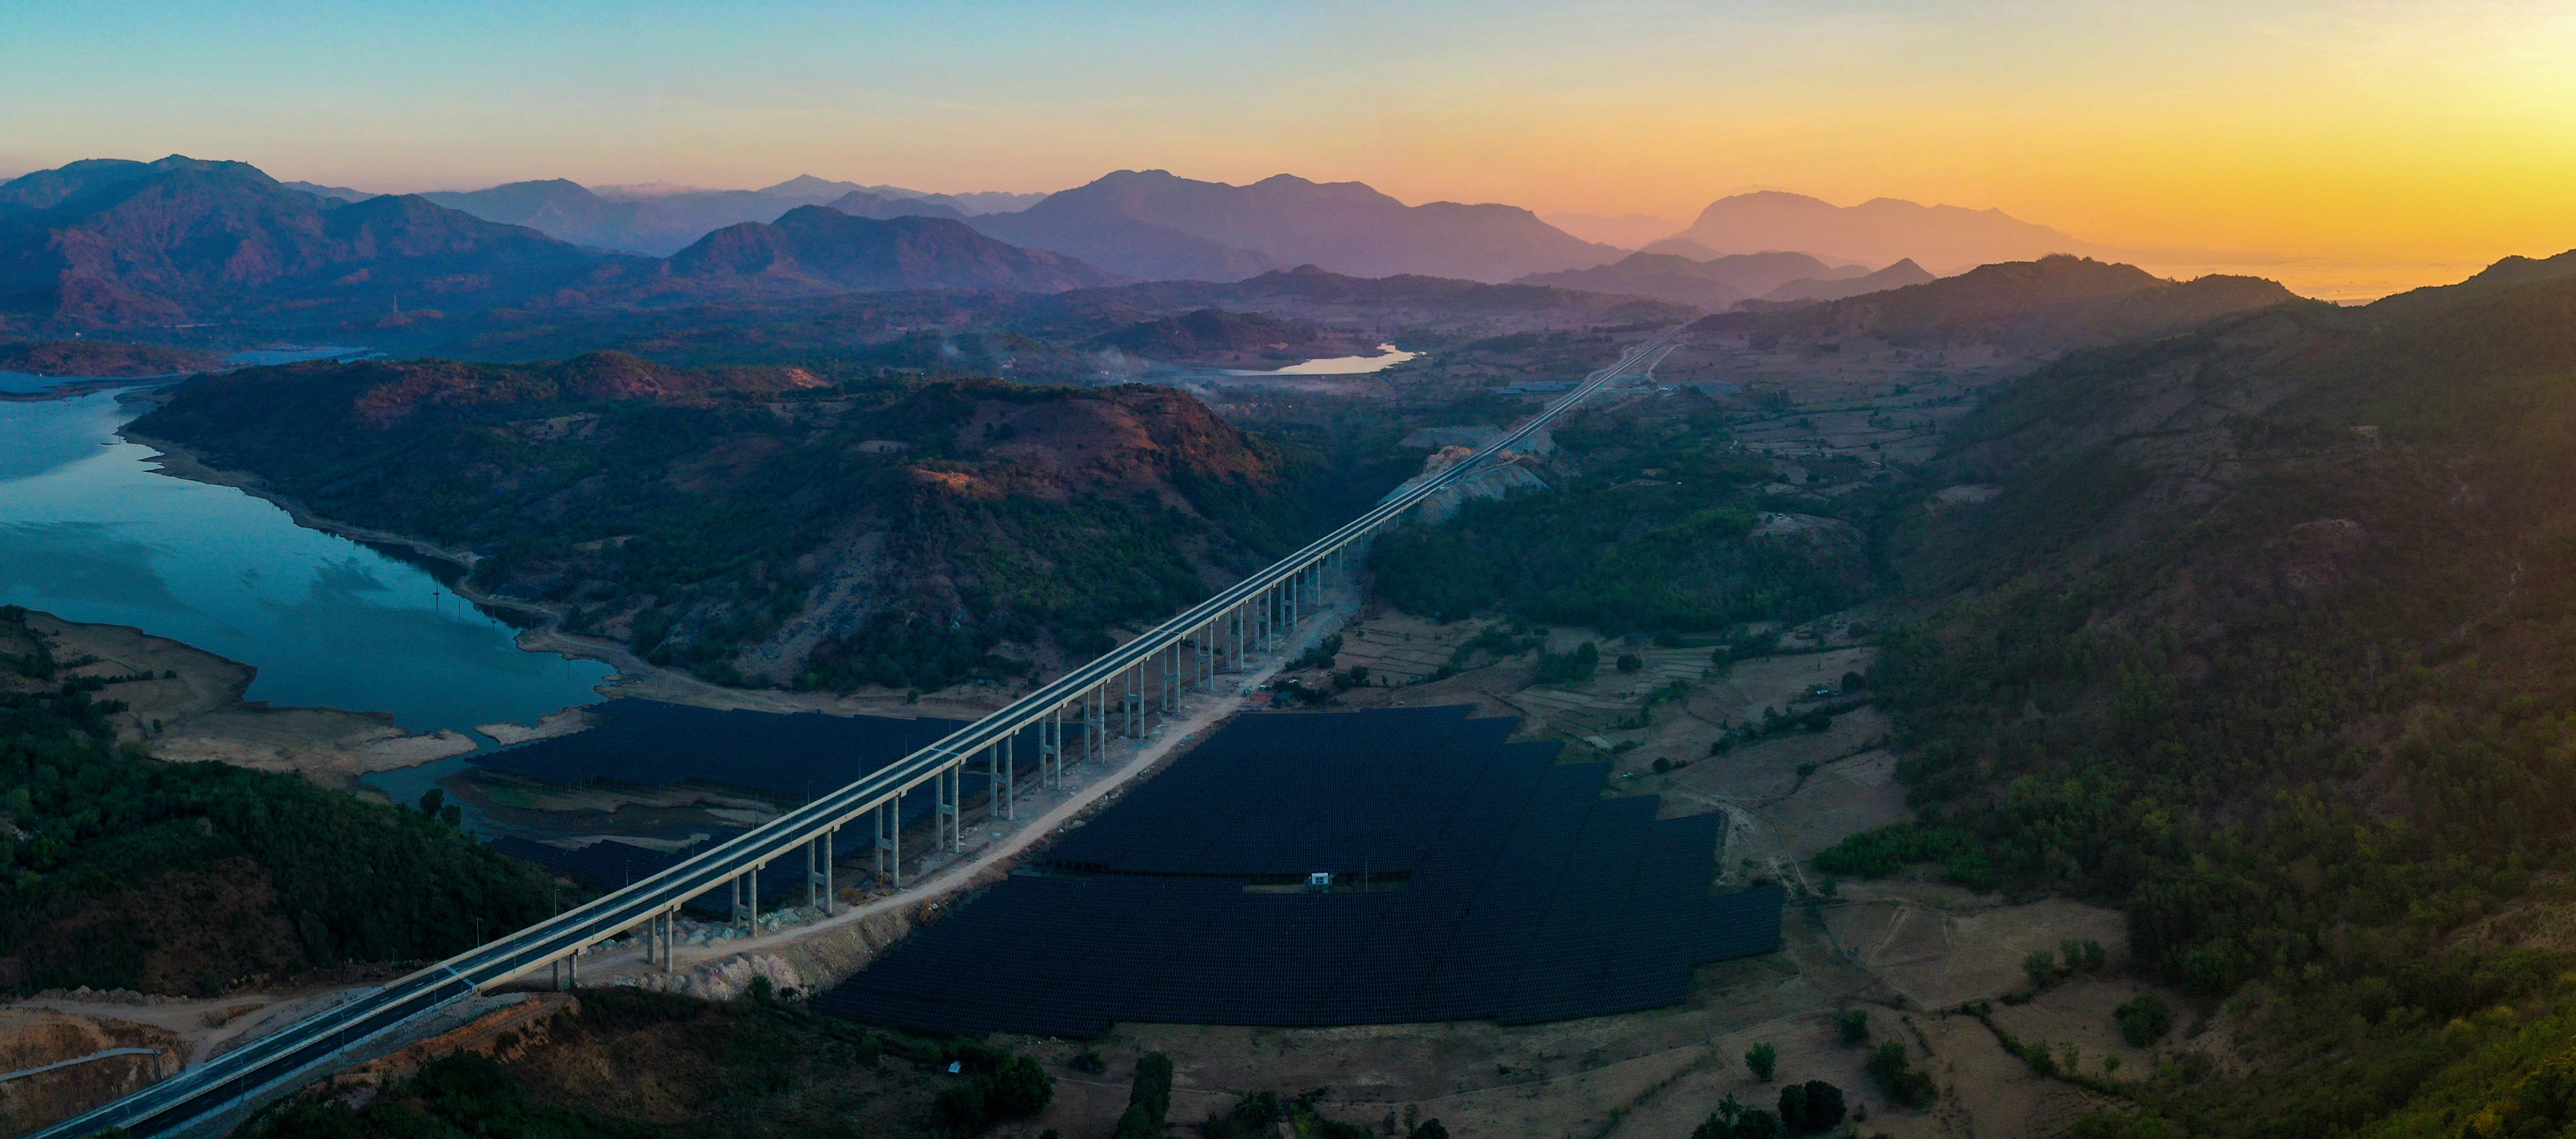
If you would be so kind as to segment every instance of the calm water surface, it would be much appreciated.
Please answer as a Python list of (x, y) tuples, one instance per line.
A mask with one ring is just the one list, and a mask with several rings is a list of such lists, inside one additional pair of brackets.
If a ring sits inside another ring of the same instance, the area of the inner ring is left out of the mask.
[(1373, 373), (1417, 357), (1419, 353), (1398, 350), (1393, 344), (1381, 344), (1379, 355), (1338, 357), (1315, 359), (1273, 370), (1226, 370), (1224, 374), (1237, 376), (1345, 375)]
[(284, 511), (241, 491), (154, 474), (146, 464), (155, 452), (113, 434), (138, 411), (102, 393), (48, 402), (0, 404), (0, 602), (26, 605), (78, 621), (132, 625), (258, 668), (246, 699), (391, 713), (406, 729), (427, 730), (520, 720), (600, 699), (592, 688), (613, 674), (604, 664), (518, 650), (508, 626), (473, 607), (423, 570), (346, 539), (297, 526)]

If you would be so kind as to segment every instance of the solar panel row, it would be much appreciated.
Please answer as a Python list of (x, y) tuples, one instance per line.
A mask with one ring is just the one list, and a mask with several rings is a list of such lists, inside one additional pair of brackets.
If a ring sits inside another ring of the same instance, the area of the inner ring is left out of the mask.
[[(814, 1006), (866, 1021), (924, 1030), (1094, 1036), (1116, 1021), (1311, 1025), (1491, 1018), (1521, 1023), (1659, 1007), (1683, 1000), (1693, 964), (1777, 948), (1781, 896), (1777, 888), (1712, 899), (1708, 888), (1722, 821), (1715, 815), (1656, 821), (1654, 798), (1601, 798), (1606, 764), (1555, 764), (1556, 745), (1505, 745), (1513, 720), (1469, 718), (1465, 708), (1243, 716), (1054, 847), (1041, 861), (903, 942)], [(1332, 872), (1333, 892), (1278, 892), (1265, 884)], [(1351, 889), (1364, 874), (1377, 888)]]
[[(531, 862), (604, 891), (623, 887), (678, 863), (727, 836), (718, 836), (669, 852), (607, 839), (573, 849), (506, 835), (491, 842), (495, 851)], [(765, 909), (776, 903), (803, 904), (807, 870), (802, 858), (789, 858), (763, 868), (756, 877), (761, 904)], [(683, 907), (699, 915), (721, 919), (731, 918), (731, 887), (716, 888), (689, 899)], [(834, 842), (859, 841), (866, 836), (846, 826)]]
[[(601, 723), (579, 733), (528, 742), (470, 757), (477, 765), (559, 784), (601, 780), (656, 787), (695, 781), (761, 792), (794, 802), (842, 787), (957, 730), (963, 722), (932, 718), (914, 719), (810, 713), (785, 714), (703, 708), (638, 699), (616, 699), (586, 709)], [(1039, 729), (1031, 726), (1015, 740), (1013, 757), (1019, 770), (1033, 769), (1038, 759)], [(970, 767), (970, 779), (980, 779), (979, 764)]]
[[(554, 783), (610, 782), (657, 787), (691, 781), (753, 791), (796, 803), (845, 784), (920, 749), (962, 726), (958, 721), (718, 710), (636, 699), (617, 699), (590, 708), (600, 725), (578, 733), (530, 742), (470, 757), (479, 766)], [(617, 889), (740, 832), (723, 829), (701, 844), (672, 854), (609, 839), (574, 850), (514, 837), (497, 840), (494, 848), (604, 889)], [(759, 875), (764, 904), (776, 897), (803, 898), (804, 861), (790, 857)], [(835, 834), (835, 853), (842, 862), (871, 859), (874, 821), (864, 818)], [(905, 829), (929, 826), (936, 804), (928, 787), (905, 797), (898, 812)], [(1034, 727), (1015, 739), (1012, 758), (1023, 779), (1038, 769), (1040, 736)], [(985, 795), (991, 778), (976, 762), (959, 777), (960, 797), (970, 805)], [(726, 887), (693, 898), (687, 908), (708, 914), (729, 915), (730, 890)]]

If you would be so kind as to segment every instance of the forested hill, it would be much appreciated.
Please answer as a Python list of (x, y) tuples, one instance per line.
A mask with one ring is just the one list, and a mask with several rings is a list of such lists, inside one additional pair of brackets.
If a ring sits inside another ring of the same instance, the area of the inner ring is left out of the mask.
[(2137, 1093), (2143, 1121), (2101, 1120), (2102, 1130), (2320, 1136), (2365, 1130), (2452, 1135), (2482, 1107), (2500, 1114), (2480, 1135), (2556, 1131), (2570, 1106), (2524, 1082), (2543, 1065), (2576, 1066), (2564, 1033), (2536, 1036), (2519, 1026), (2570, 1013), (2576, 856), (2576, 430), (2576, 278), (2528, 272), (2518, 280), (2394, 299), (2359, 311), (2300, 306), (2264, 310), (2177, 340), (2076, 354), (2005, 389), (1963, 425), (1942, 465), (1950, 481), (2000, 484), (1991, 503), (1919, 515), (1895, 551), (1915, 591), (1955, 599), (1930, 621), (1888, 635), (1874, 685), (1897, 717), (1920, 824), (1857, 836), (1818, 859), (1827, 871), (1870, 874), (1925, 860), (1972, 884), (2096, 897), (2127, 907), (2139, 967), (2212, 996), (2242, 996), (2259, 1080), (2196, 1082), (2177, 1070)]
[(115, 744), (107, 717), (123, 707), (94, 660), (64, 658), (18, 607), (0, 609), (0, 837), (0, 992), (81, 986), (212, 996), (245, 982), (279, 981), (320, 965), (433, 959), (469, 948), (485, 932), (513, 928), (542, 916), (546, 898), (536, 878), (435, 818), (356, 800), (294, 777), (213, 763), (165, 764)]
[(1703, 332), (1746, 334), (1758, 340), (1832, 343), (1845, 337), (1869, 336), (1897, 344), (1992, 343), (2024, 351), (2044, 353), (2182, 334), (2227, 316), (2295, 302), (2299, 299), (2276, 282), (2250, 277), (2212, 275), (2189, 281), (2169, 281), (2130, 265), (2055, 254), (2035, 261), (1988, 264), (1952, 277), (1817, 304), (1775, 305), (1706, 317), (1692, 327)]
[(1340, 485), (1316, 459), (1245, 434), (1185, 394), (1157, 387), (1039, 388), (984, 381), (826, 383), (796, 368), (681, 370), (604, 352), (561, 363), (504, 366), (425, 361), (257, 369), (192, 381), (134, 431), (194, 448), (216, 466), (247, 471), (323, 516), (472, 552), (477, 585), (567, 609), (569, 630), (621, 639), (646, 658), (728, 683), (937, 688), (963, 679), (1021, 676), (1040, 662), (1105, 650), (1110, 626), (1167, 615), (1357, 508), (1371, 488)]

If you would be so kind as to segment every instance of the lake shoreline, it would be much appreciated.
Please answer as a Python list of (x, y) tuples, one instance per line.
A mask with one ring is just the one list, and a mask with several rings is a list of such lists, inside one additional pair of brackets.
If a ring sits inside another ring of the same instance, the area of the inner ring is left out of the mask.
[(894, 702), (895, 697), (857, 698), (830, 693), (727, 687), (645, 661), (622, 644), (565, 632), (560, 626), (567, 612), (559, 607), (491, 594), (470, 584), (470, 571), (481, 558), (469, 551), (449, 548), (413, 536), (346, 523), (315, 514), (296, 499), (272, 492), (256, 475), (214, 467), (184, 445), (119, 428), (118, 437), (158, 452), (148, 463), (161, 475), (237, 490), (281, 509), (298, 526), (364, 543), (397, 548), (456, 567), (465, 574), (445, 587), (486, 610), (504, 610), (538, 619), (536, 625), (518, 630), (513, 641), (521, 651), (593, 660), (617, 671), (595, 689), (606, 697), (632, 697), (718, 708), (780, 712), (825, 711), (857, 704), (871, 711)]
[(413, 536), (346, 523), (318, 515), (293, 498), (273, 492), (256, 475), (212, 466), (184, 445), (119, 428), (118, 437), (159, 452), (150, 462), (156, 474), (234, 489), (279, 508), (298, 526), (376, 546), (390, 546), (462, 570), (456, 581), (444, 583), (448, 589), (483, 609), (504, 611), (536, 619), (536, 624), (519, 630), (514, 639), (522, 650), (595, 660), (618, 671), (602, 688), (667, 672), (614, 643), (567, 633), (559, 627), (567, 612), (561, 607), (496, 595), (473, 586), (470, 572), (481, 558), (470, 551), (450, 548)]
[(416, 766), (477, 750), (476, 741), (452, 729), (418, 732), (400, 727), (391, 713), (320, 706), (276, 706), (270, 701), (244, 699), (258, 672), (257, 667), (132, 625), (73, 621), (44, 610), (28, 609), (29, 624), (54, 642), (67, 675), (98, 675), (112, 681), (101, 697), (122, 701), (129, 707), (111, 716), (119, 740), (139, 743), (164, 762), (211, 762), (297, 775), (332, 789), (365, 795), (362, 777), (373, 772)]
[[(935, 694), (909, 701), (895, 688), (847, 694), (819, 691), (728, 687), (645, 661), (622, 644), (569, 633), (560, 628), (567, 611), (559, 607), (489, 594), (461, 578), (446, 588), (479, 606), (536, 616), (540, 623), (518, 631), (513, 641), (523, 651), (594, 660), (617, 671), (596, 688), (602, 696), (639, 698), (713, 708), (785, 713), (932, 715), (972, 719), (1003, 704)], [(298, 501), (270, 491), (256, 475), (214, 467), (184, 445), (119, 428), (118, 437), (159, 452), (150, 462), (158, 474), (234, 489), (280, 508), (299, 526), (360, 542), (399, 548), (469, 571), (480, 558), (469, 551), (448, 548), (416, 537), (344, 523), (315, 514)]]

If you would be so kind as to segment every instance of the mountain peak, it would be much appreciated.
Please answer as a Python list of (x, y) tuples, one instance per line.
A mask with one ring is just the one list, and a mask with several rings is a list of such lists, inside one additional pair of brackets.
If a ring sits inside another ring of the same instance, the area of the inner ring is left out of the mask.
[(788, 210), (773, 223), (745, 222), (712, 232), (665, 261), (672, 276), (724, 291), (813, 295), (833, 292), (932, 289), (962, 289), (998, 292), (1051, 292), (1121, 283), (1121, 279), (1066, 256), (1020, 248), (985, 236), (957, 218), (907, 215), (879, 218), (854, 216), (827, 205), (805, 205)]
[(1795, 249), (1822, 257), (1883, 265), (1910, 258), (1934, 272), (1956, 272), (1982, 264), (2029, 260), (2050, 254), (2101, 252), (2100, 248), (2051, 228), (2017, 219), (1997, 208), (1974, 209), (1879, 196), (1847, 208), (1808, 195), (1766, 190), (1728, 196), (1711, 203), (1691, 226), (1672, 240), (1720, 254)]
[(1019, 215), (976, 218), (978, 228), (1018, 244), (1076, 255), (1140, 276), (1235, 280), (1278, 266), (1311, 263), (1336, 273), (1367, 277), (1415, 274), (1488, 281), (1605, 263), (1625, 251), (1580, 240), (1515, 207), (1435, 203), (1413, 207), (1360, 182), (1319, 183), (1286, 173), (1245, 185), (1189, 179), (1159, 170), (1119, 170), (1080, 187), (1055, 193)]
[(755, 191), (760, 194), (795, 197), (837, 197), (852, 191), (866, 189), (854, 183), (829, 180), (808, 174), (801, 174), (793, 178)]

